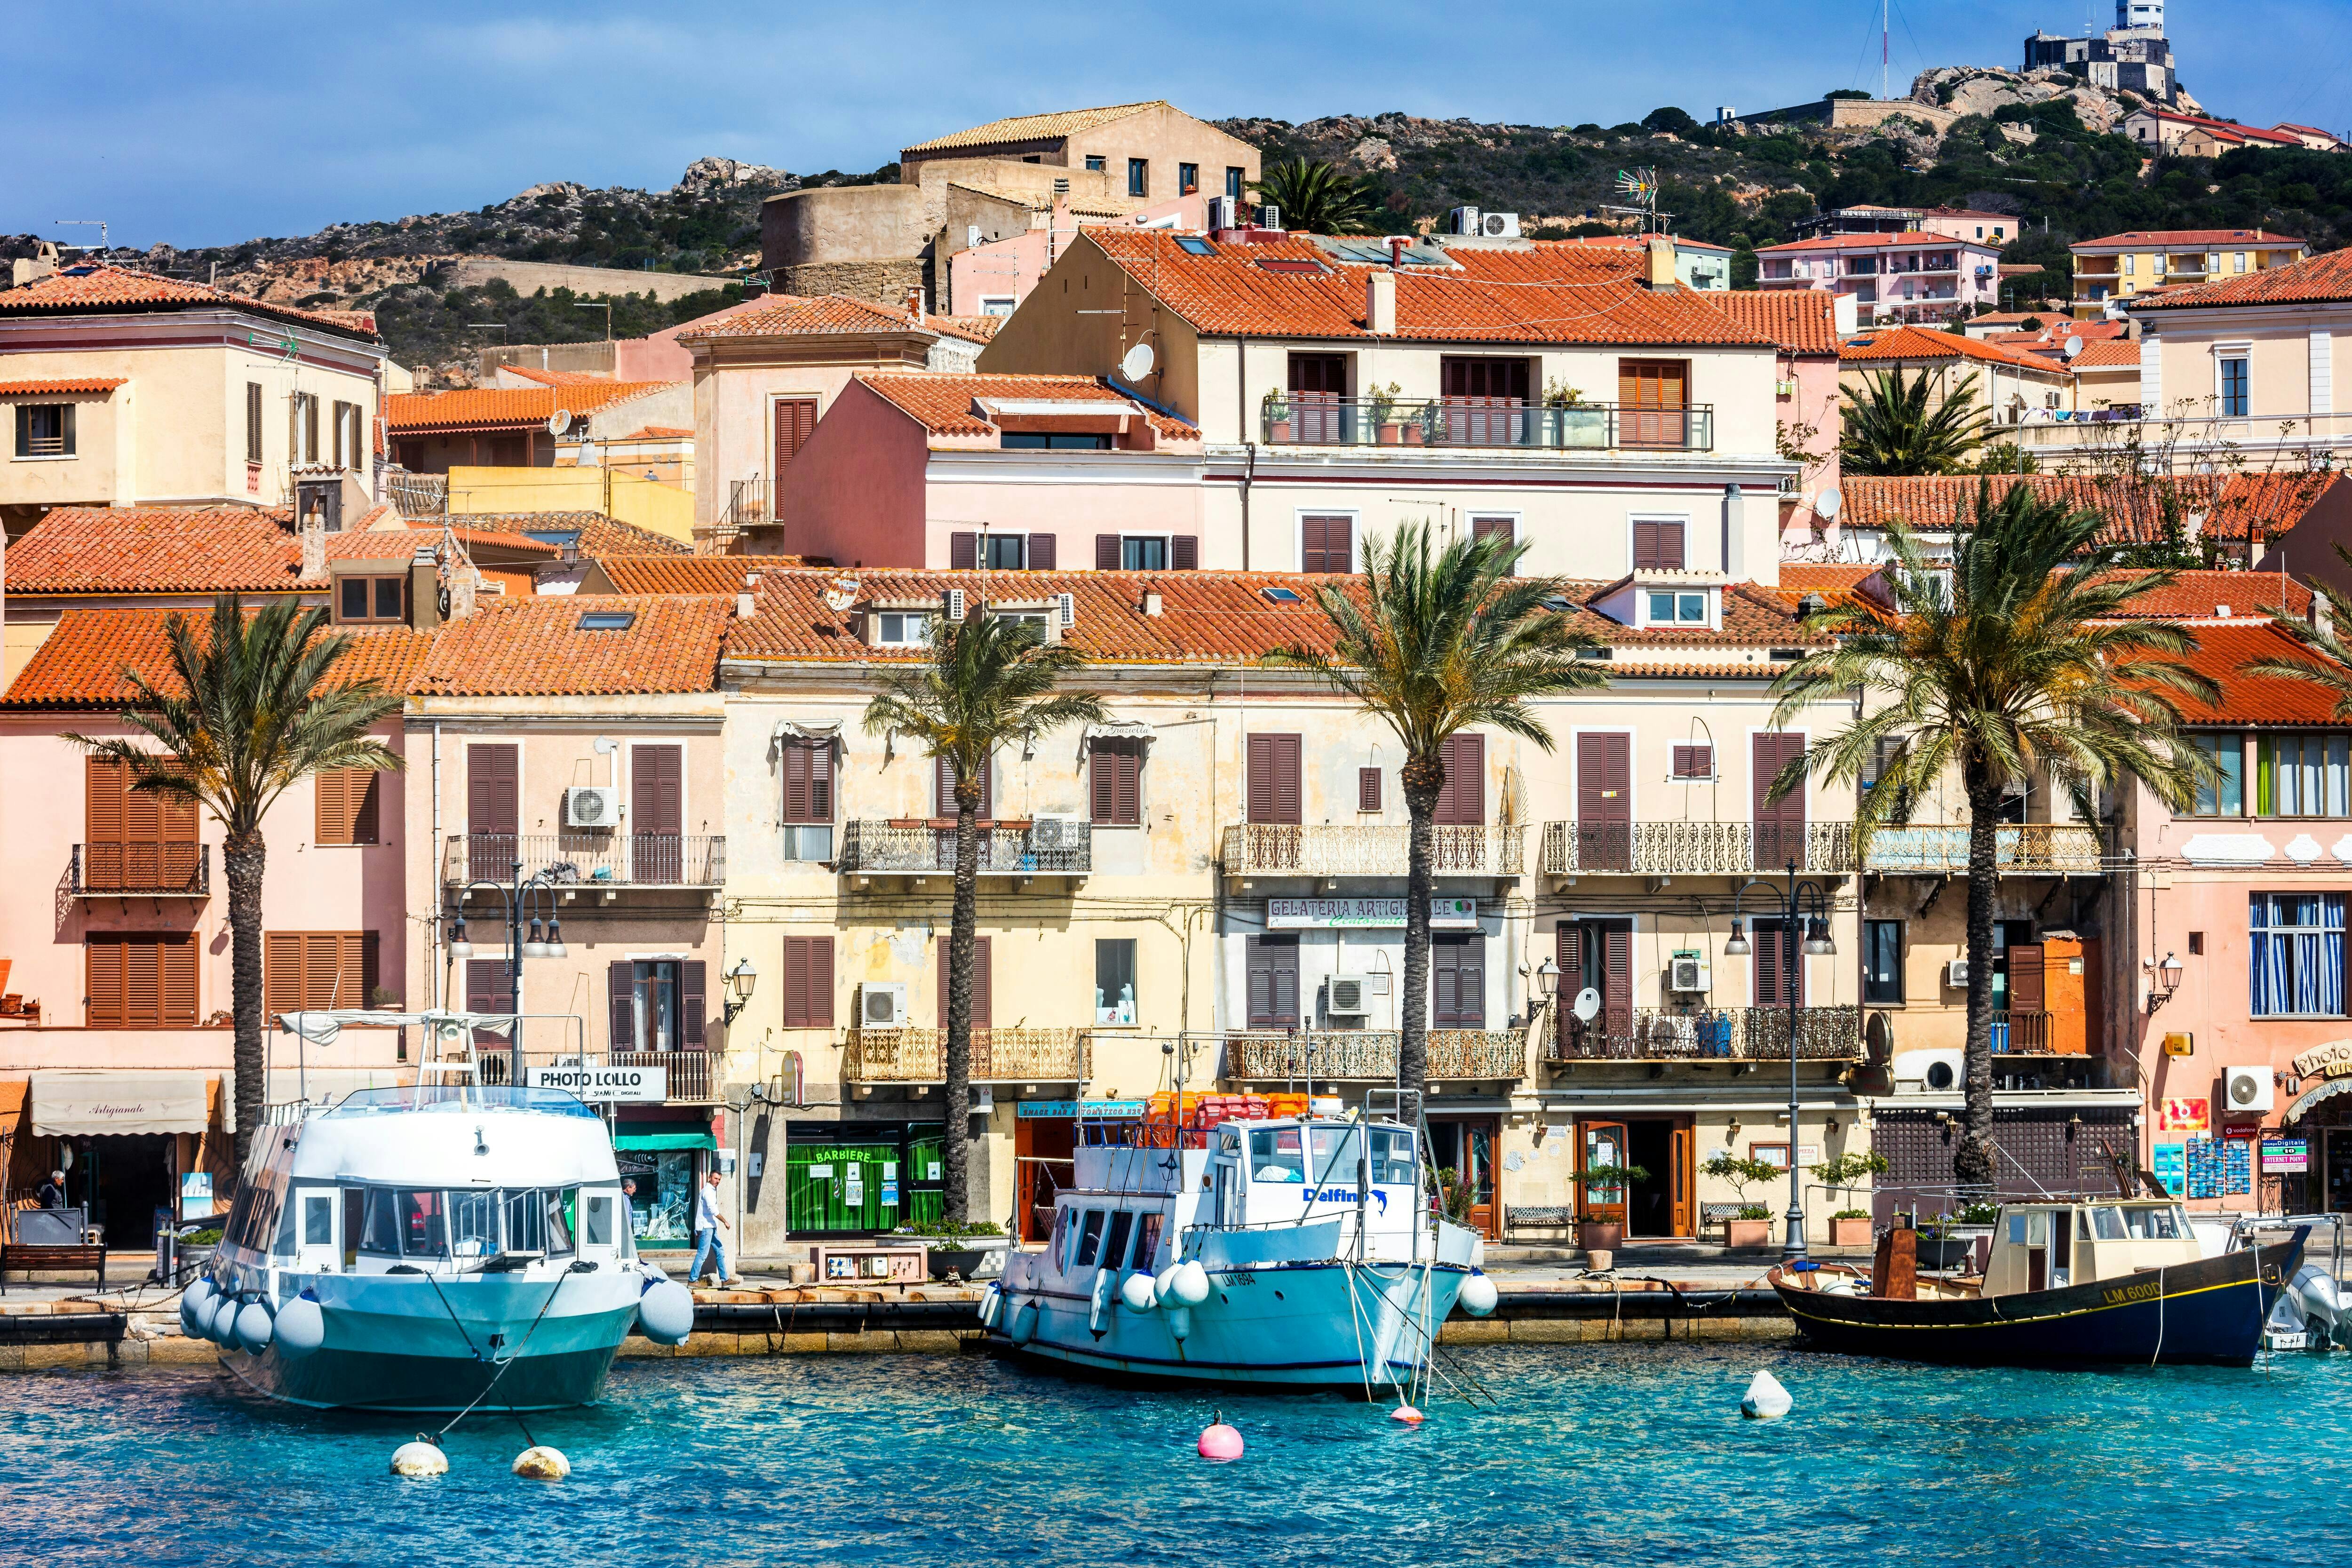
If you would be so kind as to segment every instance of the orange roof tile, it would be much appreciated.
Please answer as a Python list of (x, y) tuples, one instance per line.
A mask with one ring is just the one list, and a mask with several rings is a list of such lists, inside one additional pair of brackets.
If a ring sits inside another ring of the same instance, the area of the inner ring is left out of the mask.
[[(121, 672), (127, 666), (165, 691), (177, 689), (171, 677), (166, 625), (174, 615), (184, 616), (197, 626), (201, 639), (207, 613), (148, 607), (79, 607), (67, 610), (0, 700), (0, 707), (79, 710), (117, 707), (131, 695)], [(373, 678), (389, 691), (402, 692), (423, 664), (432, 634), (397, 626), (335, 628), (352, 639), (352, 648), (334, 666), (333, 676), (340, 684)]]
[(394, 433), (407, 434), (435, 431), (543, 426), (559, 408), (576, 415), (677, 384), (666, 382), (620, 382), (599, 380), (560, 386), (517, 388), (479, 388), (439, 393), (388, 395), (383, 400), (385, 426)]
[[(677, 595), (562, 595), (478, 601), (475, 613), (444, 625), (434, 636), (432, 651), (409, 689), (415, 696), (482, 696), (607, 695), (689, 692), (713, 689), (718, 658), (733, 605), (727, 598)], [(583, 629), (583, 616), (633, 614), (634, 621), (625, 629)]]
[(983, 343), (990, 342), (1008, 317), (991, 314), (944, 315), (927, 312), (924, 318), (925, 324), (945, 334)]
[(1835, 324), (1833, 296), (1822, 290), (1698, 290), (1696, 296), (1746, 328), (1773, 341), (1780, 349), (1792, 354), (1838, 357), (1841, 349)]
[(709, 339), (840, 333), (912, 332), (936, 335), (937, 328), (909, 320), (906, 312), (842, 294), (812, 296), (772, 294), (752, 309), (696, 323), (691, 330), (677, 334), (680, 343)]
[(857, 379), (926, 426), (931, 434), (945, 436), (991, 436), (997, 428), (975, 405), (979, 399), (1122, 403), (1143, 410), (1160, 437), (1179, 440), (1199, 440), (1200, 431), (1178, 417), (1155, 410), (1134, 396), (1092, 377), (1074, 375), (903, 372), (899, 373), (859, 373)]
[(2352, 300), (2352, 247), (2325, 253), (2288, 265), (2231, 277), (2221, 281), (2173, 287), (2158, 296), (2132, 300), (2132, 310), (2212, 306), (2328, 302)]
[(907, 146), (901, 153), (925, 153), (1063, 137), (1151, 109), (1169, 107), (1163, 100), (1126, 104), (1008, 117)]
[(1876, 563), (1782, 563), (1779, 569), (1780, 583), (1774, 593), (1793, 610), (1809, 595), (1817, 595), (1832, 605), (1853, 602), (1860, 584), (1881, 569)]
[[(494, 525), (506, 534), (567, 533), (575, 535), (578, 554), (601, 558), (607, 554), (688, 554), (691, 547), (674, 538), (610, 518), (604, 513), (588, 510), (552, 510), (545, 511), (472, 515), (467, 520), (471, 523)], [(562, 547), (533, 540), (529, 542), (551, 553), (560, 552)]]
[(2298, 658), (2316, 665), (2321, 658), (2269, 624), (2194, 627), (2200, 647), (2181, 661), (2214, 681), (2221, 689), (2220, 701), (2208, 706), (2187, 697), (2178, 697), (2186, 721), (2294, 727), (2342, 724), (2335, 715), (2335, 698), (2320, 686), (2305, 680), (2252, 677), (2244, 671), (2251, 662), (2274, 658)]
[(2275, 571), (2192, 570), (2179, 572), (2171, 584), (2139, 595), (2123, 608), (2124, 618), (2162, 618), (2184, 620), (2265, 620), (2275, 612), (2301, 619), (2308, 615), (2314, 595), (2308, 584)]
[(301, 322), (371, 342), (377, 341), (372, 318), (363, 313), (309, 310), (268, 303), (189, 280), (167, 278), (108, 264), (91, 264), (65, 268), (41, 279), (0, 292), (0, 315), (47, 315), (229, 308), (274, 320)]
[(0, 382), (0, 398), (37, 396), (46, 395), (68, 395), (110, 392), (127, 384), (127, 378), (70, 378), (48, 380), (23, 380)]
[[(2244, 540), (2257, 527), (2267, 541), (2290, 531), (2329, 486), (2347, 482), (2340, 474), (2182, 476), (2135, 485), (2090, 476), (2042, 474), (1992, 479), (1990, 490), (1996, 502), (2012, 485), (2023, 483), (2042, 498), (2105, 513), (2113, 521), (2112, 538), (2146, 543), (2164, 538), (2167, 491), (2177, 507), (2204, 510), (2203, 534), (2232, 541)], [(1918, 531), (1947, 532), (1960, 520), (1972, 517), (1983, 480), (1978, 476), (1880, 478), (1848, 475), (1839, 483), (1843, 503), (1838, 525), (1843, 530), (1879, 530), (1897, 517)]]
[[(2255, 229), (2192, 229), (2149, 231), (2129, 231), (2074, 242), (2069, 249), (2079, 253), (2105, 248), (2117, 251), (2209, 246), (2251, 245), (2264, 246), (2301, 246), (2306, 242), (2294, 237)], [(2243, 135), (2250, 128), (2232, 126), (2226, 129)]]
[(592, 385), (614, 383), (615, 377), (592, 373), (551, 370), (504, 363), (498, 369), (530, 381), (550, 386)]
[(1977, 340), (1958, 332), (1919, 326), (1903, 325), (1870, 330), (1842, 341), (1838, 353), (1844, 363), (1889, 363), (1955, 359), (2001, 364), (2059, 375), (2067, 374), (2064, 367), (2032, 353)]
[(2086, 343), (2083, 351), (2067, 363), (2071, 368), (2077, 371), (2129, 367), (2137, 369), (2141, 363), (2141, 344), (2126, 339), (2111, 338), (2106, 340)]
[[(7, 593), (26, 597), (125, 595), (317, 592), (328, 580), (300, 576), (300, 544), (284, 510), (130, 508), (58, 508), (7, 550)], [(379, 505), (352, 527), (325, 536), (330, 569), (337, 561), (403, 559), (443, 542), (441, 527), (377, 527), (395, 514)], [(530, 556), (551, 556), (555, 550), (530, 539), (459, 526), (453, 531), (465, 546), (492, 545)]]
[[(1397, 273), (1397, 339), (1435, 342), (1575, 342), (1673, 345), (1763, 345), (1765, 335), (1737, 323), (1689, 289), (1651, 289), (1642, 282), (1637, 252), (1613, 247), (1543, 247), (1485, 248), (1464, 246), (1447, 249), (1448, 267), (1410, 266)], [(1171, 230), (1099, 227), (1085, 229), (1071, 249), (1091, 243), (1148, 293), (1202, 332), (1229, 336), (1350, 340), (1370, 337), (1365, 324), (1366, 266), (1340, 261), (1300, 234), (1252, 244), (1215, 242)], [(1187, 251), (1182, 242), (1208, 246), (1207, 256)]]
[(618, 593), (625, 595), (733, 595), (747, 591), (747, 579), (803, 565), (800, 557), (788, 555), (616, 555), (597, 556), (597, 562)]
[(623, 437), (606, 438), (624, 440), (672, 440), (691, 437), (694, 433), (691, 428), (662, 426), (646, 426)]

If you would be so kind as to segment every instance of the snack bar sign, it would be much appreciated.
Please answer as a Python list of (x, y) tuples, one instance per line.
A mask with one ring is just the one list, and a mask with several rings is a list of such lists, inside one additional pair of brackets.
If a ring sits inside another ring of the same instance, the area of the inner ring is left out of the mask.
[[(1402, 928), (1406, 924), (1407, 900), (1399, 898), (1279, 898), (1267, 900), (1267, 927), (1274, 930), (1295, 929)], [(1439, 897), (1431, 900), (1431, 925), (1433, 930), (1470, 931), (1478, 929), (1477, 900), (1471, 897)]]
[(667, 1098), (667, 1069), (662, 1067), (619, 1067), (591, 1065), (565, 1065), (526, 1068), (527, 1087), (557, 1089), (591, 1103), (662, 1103)]

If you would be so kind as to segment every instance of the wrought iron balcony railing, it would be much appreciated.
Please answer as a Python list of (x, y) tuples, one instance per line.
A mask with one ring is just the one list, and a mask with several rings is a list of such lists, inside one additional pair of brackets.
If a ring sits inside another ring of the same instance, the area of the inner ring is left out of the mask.
[(1432, 400), (1384, 400), (1296, 393), (1261, 411), (1261, 440), (1282, 447), (1371, 446), (1551, 450), (1638, 450), (1705, 451), (1712, 450), (1713, 408), (1708, 404), (1673, 408), (1600, 403), (1557, 408), (1504, 396), (1447, 397)]
[[(987, 823), (980, 826), (979, 872), (987, 876), (1085, 875), (1091, 869), (1091, 824), (1073, 818), (1045, 818), (1024, 824)], [(918, 821), (859, 820), (846, 823), (837, 868), (845, 873), (952, 874), (955, 868), (955, 829), (936, 818)]]
[[(1091, 1037), (1076, 1027), (976, 1027), (972, 1032), (971, 1080), (978, 1082), (1085, 1082), (1091, 1075)], [(937, 1083), (945, 1081), (945, 1028), (909, 1026), (888, 1030), (851, 1030), (847, 1038), (844, 1075), (851, 1083)]]
[[(609, 1050), (602, 1052), (523, 1051), (524, 1069), (572, 1068), (660, 1068), (665, 1072), (665, 1104), (710, 1104), (719, 1102), (721, 1074), (718, 1053), (703, 1050)], [(510, 1055), (495, 1041), (483, 1037), (476, 1043), (474, 1058), (478, 1082), (506, 1085), (511, 1079)]]
[[(2028, 824), (1999, 826), (1996, 829), (1996, 862), (1999, 871), (2011, 874), (2099, 874), (2105, 864), (2097, 830), (2085, 825)], [(1968, 871), (1969, 827), (1966, 825), (1914, 824), (1876, 827), (1870, 833), (1862, 869), (1880, 874), (1959, 874)]]
[[(1392, 1082), (1397, 1078), (1400, 1033), (1388, 1030), (1332, 1030), (1227, 1035), (1226, 1079), (1236, 1081), (1316, 1080)], [(1427, 1035), (1428, 1077), (1432, 1081), (1518, 1080), (1527, 1073), (1526, 1037), (1520, 1030), (1431, 1029)]]
[[(1564, 1011), (1557, 1017), (1546, 1058), (1554, 1062), (1601, 1061), (1650, 1062), (1725, 1060), (1789, 1060), (1791, 1010), (1782, 1005), (1689, 1010), (1634, 1009), (1580, 1022)], [(1859, 1060), (1864, 1055), (1862, 1012), (1856, 1005), (1796, 1007), (1794, 1035), (1799, 1060)]]
[(542, 874), (556, 883), (591, 888), (705, 889), (719, 887), (726, 879), (724, 836), (577, 832), (559, 834), (466, 834), (446, 837), (442, 876), (446, 885), (457, 886), (478, 880), (509, 883), (519, 860), (525, 879)]
[(71, 895), (78, 898), (130, 896), (208, 899), (211, 847), (198, 842), (77, 843), (72, 848), (68, 876)]
[[(1292, 825), (1253, 823), (1225, 827), (1221, 857), (1226, 876), (1402, 877), (1408, 872), (1409, 826)], [(1523, 873), (1524, 826), (1443, 826), (1433, 828), (1433, 870), (1437, 876), (1515, 877)]]
[(1617, 871), (1638, 875), (1765, 874), (1784, 870), (1793, 859), (1801, 872), (1832, 874), (1852, 871), (1852, 827), (1843, 823), (1756, 824), (1748, 822), (1681, 821), (1622, 823), (1577, 820), (1545, 824), (1541, 868), (1551, 877)]

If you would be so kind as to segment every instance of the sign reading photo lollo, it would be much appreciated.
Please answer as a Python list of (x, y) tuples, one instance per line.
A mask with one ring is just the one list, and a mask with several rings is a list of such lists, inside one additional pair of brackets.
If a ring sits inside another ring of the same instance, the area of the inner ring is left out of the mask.
[(667, 1068), (660, 1067), (618, 1067), (588, 1064), (526, 1068), (526, 1087), (558, 1089), (593, 1103), (660, 1103), (667, 1100)]

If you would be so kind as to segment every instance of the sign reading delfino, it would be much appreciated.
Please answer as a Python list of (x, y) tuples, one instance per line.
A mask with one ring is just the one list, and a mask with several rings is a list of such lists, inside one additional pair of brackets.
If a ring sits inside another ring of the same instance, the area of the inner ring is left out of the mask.
[(660, 1103), (667, 1100), (667, 1068), (660, 1067), (618, 1067), (590, 1065), (566, 1065), (526, 1068), (526, 1087), (558, 1089), (572, 1094), (583, 1101), (601, 1103)]

